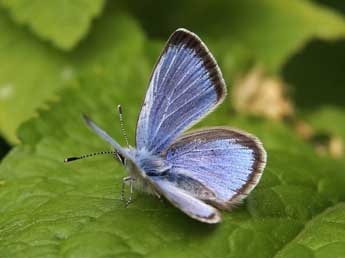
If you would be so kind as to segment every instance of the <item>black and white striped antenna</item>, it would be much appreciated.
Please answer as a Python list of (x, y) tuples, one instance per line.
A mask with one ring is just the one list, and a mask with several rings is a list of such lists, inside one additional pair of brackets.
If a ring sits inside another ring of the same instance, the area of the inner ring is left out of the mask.
[[(124, 165), (125, 164), (125, 160), (123, 156), (121, 155), (115, 150), (116, 151), (103, 151), (86, 154), (80, 156), (76, 156), (65, 158), (64, 161), (66, 163), (73, 161), (87, 158), (92, 157), (98, 155), (103, 155), (107, 154), (116, 155), (117, 159)], [(128, 137), (124, 127), (123, 116), (122, 108), (121, 105), (118, 105), (117, 108), (119, 115), (120, 124), (121, 130), (126, 142), (127, 147), (129, 147)]]
[(126, 131), (124, 127), (123, 116), (122, 108), (121, 105), (118, 105), (117, 107), (119, 115), (120, 124), (121, 130), (126, 142), (127, 147), (131, 147), (129, 146), (128, 137)]
[[(118, 152), (116, 151), (100, 151), (102, 152), (97, 152), (88, 154), (80, 155), (82, 156), (77, 156), (66, 158), (64, 160), (65, 163), (73, 161), (82, 159), (92, 157), (97, 155), (101, 155), (108, 154), (117, 155), (118, 157)], [(121, 159), (120, 160), (121, 162)]]

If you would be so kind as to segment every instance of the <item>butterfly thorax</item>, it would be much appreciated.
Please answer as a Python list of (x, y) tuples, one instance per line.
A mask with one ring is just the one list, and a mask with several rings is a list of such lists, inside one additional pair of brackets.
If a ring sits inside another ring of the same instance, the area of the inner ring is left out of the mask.
[(130, 176), (136, 180), (134, 185), (137, 190), (146, 192), (150, 193), (154, 193), (154, 190), (145, 178), (148, 177), (162, 177), (166, 176), (171, 168), (171, 164), (160, 156), (154, 155), (146, 151), (131, 149), (130, 151), (133, 161), (127, 161), (126, 166), (128, 170)]

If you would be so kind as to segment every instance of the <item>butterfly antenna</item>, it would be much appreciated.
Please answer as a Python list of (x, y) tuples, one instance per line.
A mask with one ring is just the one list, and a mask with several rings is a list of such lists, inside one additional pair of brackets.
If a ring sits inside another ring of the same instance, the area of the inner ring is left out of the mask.
[(117, 107), (119, 115), (120, 125), (122, 132), (123, 135), (125, 139), (127, 147), (129, 147), (128, 137), (124, 127), (123, 118), (123, 114), (121, 105), (118, 105)]
[(82, 159), (95, 156), (98, 155), (110, 154), (114, 155), (115, 154), (117, 158), (118, 158), (121, 163), (123, 163), (123, 159), (119, 154), (117, 151), (100, 151), (102, 152), (97, 152), (88, 154), (80, 155), (82, 156), (78, 156), (66, 158), (65, 157), (64, 162), (67, 163), (73, 161)]

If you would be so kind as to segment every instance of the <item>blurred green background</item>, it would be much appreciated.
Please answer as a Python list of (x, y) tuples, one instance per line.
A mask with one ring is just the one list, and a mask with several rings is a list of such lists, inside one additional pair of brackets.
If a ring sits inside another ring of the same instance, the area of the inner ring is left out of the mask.
[[(253, 257), (345, 257), (345, 157), (345, 2), (333, 0), (235, 1), (218, 0), (212, 1), (181, 0), (169, 1), (54, 0), (48, 1), (0, 0), (0, 257), (56, 257)], [(124, 209), (119, 199), (120, 184), (125, 171), (112, 160), (101, 158), (65, 166), (61, 161), (66, 156), (107, 149), (107, 146), (85, 128), (80, 118), (81, 113), (88, 113), (120, 141), (122, 140), (115, 111), (116, 104), (122, 104), (131, 141), (133, 145), (135, 124), (153, 65), (170, 34), (179, 27), (185, 27), (200, 36), (215, 56), (228, 85), (229, 96), (221, 107), (198, 126), (221, 125), (239, 127), (257, 135), (263, 142), (268, 152), (268, 165), (262, 181), (246, 202), (233, 212), (224, 214), (224, 222), (215, 229), (190, 220), (167, 204), (163, 205), (154, 198), (138, 194), (136, 202), (128, 209)]]

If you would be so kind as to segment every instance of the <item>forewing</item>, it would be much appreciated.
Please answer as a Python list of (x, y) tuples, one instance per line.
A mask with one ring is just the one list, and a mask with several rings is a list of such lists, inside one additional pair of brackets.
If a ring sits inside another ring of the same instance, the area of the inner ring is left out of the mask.
[(199, 221), (212, 224), (221, 222), (221, 218), (218, 210), (213, 207), (194, 197), (187, 192), (177, 187), (174, 184), (163, 178), (157, 177), (150, 177), (149, 179), (159, 194), (161, 194), (175, 206), (189, 216)]
[(118, 154), (127, 159), (129, 158), (129, 153), (122, 147), (110, 136), (102, 129), (95, 124), (90, 118), (85, 115), (82, 116), (82, 117), (90, 129), (91, 129), (98, 135), (103, 139), (109, 143), (117, 152)]
[(216, 198), (208, 201), (220, 208), (228, 209), (248, 195), (251, 190), (256, 186), (263, 172), (266, 162), (266, 153), (262, 145), (258, 139), (246, 133), (237, 130), (224, 128), (211, 128), (209, 129), (196, 131), (185, 135), (179, 138), (165, 153), (167, 161), (171, 163), (172, 167), (170, 171), (171, 175), (183, 175), (193, 179), (205, 186), (214, 193)]
[(150, 80), (149, 87), (138, 120), (136, 135), (136, 143), (138, 149), (146, 149), (154, 154), (156, 154), (167, 148), (171, 143), (183, 131), (194, 124), (223, 101), (226, 94), (226, 87), (221, 73), (215, 60), (203, 42), (194, 34), (184, 29), (179, 29), (171, 35), (155, 67)]

